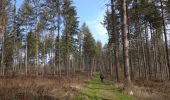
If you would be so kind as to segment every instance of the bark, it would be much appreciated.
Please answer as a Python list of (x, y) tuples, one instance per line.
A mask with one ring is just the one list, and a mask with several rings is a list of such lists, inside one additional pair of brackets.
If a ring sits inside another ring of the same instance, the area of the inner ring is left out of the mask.
[[(116, 74), (116, 78), (118, 82), (119, 80), (119, 66), (118, 62), (119, 64), (118, 59), (118, 39), (117, 35), (118, 37), (118, 32), (115, 30), (117, 29), (116, 24), (115, 13), (114, 4), (114, 0), (111, 0), (111, 4), (112, 14), (112, 21), (113, 31), (112, 32), (114, 33), (112, 33), (115, 39), (114, 40), (114, 54), (115, 52), (114, 57), (115, 61), (114, 64), (115, 62)], [(111, 69), (112, 71), (112, 68)]]
[(123, 18), (123, 28), (122, 32), (123, 38), (123, 49), (124, 63), (125, 77), (129, 85), (130, 84), (131, 84), (130, 70), (129, 67), (130, 69), (129, 64), (129, 42), (128, 37), (127, 22), (127, 13), (126, 4), (126, 0), (123, 0), (122, 3)]
[(5, 68), (4, 63), (4, 29), (2, 27), (2, 32), (3, 30), (2, 35), (2, 46), (1, 59), (1, 71), (2, 71), (1, 73), (4, 77), (4, 71), (5, 73), (4, 69), (5, 70), (4, 66)]
[(27, 63), (27, 41), (26, 39), (26, 44), (25, 57), (25, 71), (26, 77), (28, 72)]
[(58, 9), (58, 22), (57, 20), (58, 27), (58, 31), (57, 29), (58, 35), (58, 70), (60, 77), (61, 75), (61, 70), (60, 66), (61, 68), (60, 61), (60, 19), (61, 21), (60, 16), (60, 4), (59, 2)]
[(168, 45), (167, 32), (166, 31), (165, 20), (164, 13), (162, 0), (160, 0), (161, 6), (162, 20), (163, 25), (163, 29), (165, 41), (166, 57), (167, 63), (169, 74), (169, 79), (170, 77), (170, 62), (169, 58), (170, 60), (169, 56)]
[(151, 62), (150, 57), (151, 59), (150, 55), (149, 46), (148, 41), (149, 43), (148, 38), (148, 31), (147, 24), (146, 22), (145, 31), (145, 36), (146, 42), (146, 46), (147, 52), (146, 50), (147, 58), (147, 64), (149, 76), (149, 79), (151, 79), (151, 63), (150, 65)]

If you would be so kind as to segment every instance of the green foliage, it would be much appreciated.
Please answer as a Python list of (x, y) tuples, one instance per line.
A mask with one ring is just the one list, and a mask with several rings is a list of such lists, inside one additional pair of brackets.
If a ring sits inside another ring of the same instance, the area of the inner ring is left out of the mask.
[(170, 0), (168, 0), (167, 5), (168, 12), (170, 15)]
[(96, 46), (95, 53), (96, 51), (96, 56), (94, 57), (98, 58), (101, 58), (102, 54), (102, 43), (99, 41), (97, 41)]
[(112, 15), (110, 11), (106, 11), (104, 18), (102, 25), (103, 23), (103, 25), (107, 30), (109, 38), (109, 44), (112, 43), (113, 43), (114, 38), (113, 34), (113, 30), (111, 29), (113, 29), (112, 20)]
[(1, 0), (0, 7), (0, 14), (1, 12), (0, 17), (0, 27), (8, 25), (7, 24), (8, 13), (7, 9), (9, 5), (9, 2), (11, 1), (7, 0), (3, 0), (2, 2)]
[[(13, 20), (9, 19), (13, 17), (12, 16), (11, 14), (13, 9), (12, 6), (11, 8), (12, 4), (10, 0), (2, 0), (0, 3), (0, 44), (1, 42), (4, 46), (3, 47), (5, 48), (2, 48), (3, 50), (4, 51), (0, 53), (1, 55), (3, 52), (4, 57), (4, 59), (3, 63), (6, 67), (5, 71), (6, 70), (11, 66), (9, 65), (12, 65), (13, 59), (13, 51), (14, 47), (13, 43), (14, 41), (14, 37), (11, 36), (11, 25), (10, 27), (11, 22), (9, 22)], [(2, 37), (4, 37), (4, 41), (2, 41)], [(1, 57), (0, 59), (1, 61)]]
[(143, 7), (143, 10), (142, 11), (145, 16), (144, 15), (144, 20), (145, 20), (152, 24), (152, 26), (156, 29), (160, 28), (161, 26), (162, 28), (162, 23), (161, 19), (162, 21), (161, 14), (161, 13), (153, 3), (148, 3), (145, 5), (141, 6), (141, 10)]
[(76, 49), (75, 46), (76, 41), (75, 36), (79, 35), (78, 34), (78, 25), (79, 23), (77, 19), (77, 13), (75, 8), (76, 7), (72, 5), (72, 1), (70, 0), (63, 0), (62, 10), (61, 13), (64, 20), (64, 28), (62, 37), (61, 42), (61, 51), (63, 52), (61, 52), (63, 56), (64, 59), (66, 59), (71, 52), (73, 54)]
[(19, 10), (19, 20), (22, 25), (31, 25), (32, 24), (31, 21), (33, 20), (34, 14), (33, 8), (31, 6), (30, 2), (27, 0), (25, 0), (23, 5), (22, 6)]
[(64, 0), (64, 5), (61, 7), (63, 8), (62, 12), (63, 18), (64, 16), (65, 26), (64, 33), (67, 34), (69, 35), (67, 36), (72, 36), (78, 34), (78, 28), (77, 13), (75, 7), (76, 6), (72, 6), (72, 1), (70, 0)]
[(89, 58), (92, 59), (95, 55), (95, 50), (96, 44), (95, 46), (95, 41), (89, 29), (86, 25), (85, 22), (82, 27), (82, 31), (84, 35), (83, 45), (83, 49), (84, 51), (83, 52), (84, 56)]
[(152, 26), (153, 28), (158, 29), (162, 26), (161, 15), (160, 9), (158, 9), (158, 6), (157, 8), (156, 3), (150, 2), (149, 2), (146, 0), (140, 0), (140, 2), (133, 5), (134, 6), (130, 9), (131, 13), (130, 11), (131, 22), (134, 23), (139, 23), (139, 21), (141, 25), (143, 21), (144, 22), (146, 22), (144, 23), (149, 22)]
[(13, 59), (13, 51), (14, 47), (13, 43), (14, 41), (12, 40), (15, 40), (11, 37), (7, 36), (5, 37), (4, 46), (4, 63), (6, 67), (10, 67), (12, 65)]
[(34, 57), (36, 52), (35, 53), (36, 49), (36, 39), (32, 32), (30, 32), (29, 34), (28, 32), (27, 39), (27, 44), (28, 52), (27, 53), (29, 58), (30, 58)]
[(46, 37), (44, 43), (45, 41), (45, 54), (49, 53), (51, 48), (52, 48), (52, 41), (51, 37), (47, 37), (47, 39)]

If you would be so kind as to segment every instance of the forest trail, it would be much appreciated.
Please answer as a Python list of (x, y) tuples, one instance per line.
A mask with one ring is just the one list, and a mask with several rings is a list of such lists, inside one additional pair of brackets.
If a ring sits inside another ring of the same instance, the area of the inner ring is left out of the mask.
[(110, 83), (105, 81), (105, 82), (102, 83), (100, 80), (98, 73), (92, 80), (88, 81), (84, 87), (81, 91), (75, 98), (74, 100), (134, 100), (134, 97), (132, 97), (122, 93), (116, 88), (115, 87), (114, 85)]

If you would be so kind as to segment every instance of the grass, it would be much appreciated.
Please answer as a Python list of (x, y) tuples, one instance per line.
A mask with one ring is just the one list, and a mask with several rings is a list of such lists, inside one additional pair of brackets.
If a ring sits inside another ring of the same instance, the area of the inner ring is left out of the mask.
[(74, 99), (75, 100), (134, 100), (134, 97), (130, 96), (127, 95), (122, 93), (111, 84), (106, 82), (103, 83), (100, 81), (99, 74), (95, 74), (97, 75), (92, 80), (88, 81), (86, 85), (81, 91)]

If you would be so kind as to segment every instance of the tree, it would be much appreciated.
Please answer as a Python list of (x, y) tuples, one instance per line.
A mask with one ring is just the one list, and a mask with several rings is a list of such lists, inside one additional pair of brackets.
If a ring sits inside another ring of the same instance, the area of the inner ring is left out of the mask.
[(119, 68), (118, 55), (119, 52), (118, 51), (119, 43), (118, 45), (119, 41), (118, 37), (119, 35), (117, 31), (117, 25), (115, 24), (117, 24), (115, 11), (114, 2), (115, 1), (111, 0), (111, 4), (112, 14), (112, 33), (113, 31), (112, 35), (114, 38), (113, 37), (114, 41), (113, 39), (114, 43), (114, 57), (115, 61), (116, 73), (117, 81), (119, 81)]
[(57, 52), (56, 50), (56, 58), (58, 67), (58, 71), (61, 77), (61, 71), (60, 58), (60, 31), (61, 17), (61, 3), (60, 5), (61, 1), (59, 0), (57, 3), (57, 10), (58, 14), (57, 15), (58, 18), (57, 23), (57, 31), (56, 44), (57, 42), (56, 48)]
[(65, 59), (66, 68), (67, 76), (69, 73), (70, 68), (69, 61), (69, 55), (74, 53), (72, 52), (75, 50), (74, 46), (75, 40), (74, 35), (75, 37), (78, 33), (78, 28), (77, 13), (74, 6), (72, 6), (72, 1), (70, 0), (65, 0), (63, 1), (62, 10), (62, 15), (64, 19), (64, 31), (62, 37), (62, 46), (64, 58), (62, 59)]
[(128, 55), (129, 51), (129, 45), (128, 36), (127, 21), (127, 12), (126, 5), (127, 7), (126, 2), (126, 0), (122, 0), (122, 8), (123, 16), (122, 14), (123, 19), (122, 17), (123, 24), (122, 33), (123, 45), (123, 49), (124, 63), (125, 77), (128, 83), (130, 84), (131, 82), (130, 71), (129, 66), (130, 68), (129, 63), (129, 53)]
[(107, 33), (109, 38), (108, 41), (108, 47), (107, 45), (108, 52), (107, 50), (108, 55), (107, 53), (109, 60), (108, 58), (109, 61), (110, 73), (112, 76), (113, 72), (113, 67), (112, 69), (113, 65), (112, 67), (113, 63), (112, 65), (113, 61), (113, 56), (112, 58), (113, 54), (113, 46), (115, 38), (114, 36), (113, 29), (112, 14), (108, 9), (105, 14), (103, 22), (103, 26), (107, 29)]
[(94, 71), (98, 70), (96, 71), (102, 71), (102, 62), (105, 62), (102, 60), (105, 60), (101, 57), (103, 57), (103, 52), (102, 43), (99, 41), (97, 41), (96, 44), (95, 52), (95, 56), (96, 64), (92, 66), (94, 66)]
[(91, 33), (88, 27), (89, 26), (86, 26), (85, 22), (82, 26), (82, 28), (83, 26), (82, 31), (84, 35), (83, 44), (83, 54), (85, 58), (84, 57), (85, 62), (85, 66), (88, 66), (88, 69), (86, 69), (90, 72), (91, 72), (90, 74), (92, 75), (92, 66), (92, 62), (95, 56), (95, 42), (94, 38), (93, 38)]
[(34, 34), (35, 32), (36, 43), (35, 41), (36, 47), (35, 46), (36, 50), (35, 49), (36, 55), (35, 53), (36, 57), (35, 61), (36, 59), (36, 61), (35, 65), (36, 63), (36, 67), (38, 67), (39, 63), (39, 41), (40, 35), (39, 35), (41, 31), (42, 33), (42, 29), (43, 31), (41, 24), (42, 26), (41, 22), (37, 21), (39, 20), (39, 14), (41, 11), (40, 12), (41, 7), (40, 2), (42, 0), (30, 0), (30, 2), (32, 5), (32, 9), (34, 14), (33, 18), (34, 22), (33, 22), (35, 26), (34, 30), (35, 30)]
[(167, 4), (167, 8), (170, 15), (170, 0), (168, 0)]
[(20, 29), (21, 27), (22, 34), (25, 34), (26, 35), (24, 39), (25, 43), (24, 47), (25, 45), (25, 72), (26, 76), (28, 72), (28, 67), (27, 62), (28, 64), (27, 59), (28, 61), (27, 56), (27, 47), (28, 49), (27, 44), (28, 44), (27, 40), (27, 36), (29, 32), (32, 32), (30, 31), (34, 29), (31, 29), (35, 27), (32, 27), (34, 23), (33, 21), (34, 19), (34, 12), (32, 8), (29, 0), (25, 0), (22, 6), (19, 10), (19, 16), (18, 14), (19, 20), (20, 25), (21, 23)]
[[(11, 24), (10, 26), (11, 21), (12, 20), (10, 20), (12, 16), (11, 15), (12, 11), (11, 13), (12, 9), (12, 4), (10, 0), (2, 0), (0, 3), (0, 14), (1, 12), (0, 17), (0, 31), (1, 29), (0, 33), (1, 31), (0, 37), (2, 41), (1, 42), (1, 74), (4, 75), (5, 75), (6, 66), (5, 65), (11, 63), (7, 61), (11, 61), (12, 55), (9, 56), (9, 57), (6, 55), (7, 53), (5, 50), (7, 43), (5, 40), (7, 39), (5, 38), (8, 38), (11, 32), (10, 27), (11, 29)], [(10, 53), (11, 54), (11, 50)], [(5, 61), (5, 64), (4, 63)]]
[[(163, 27), (162, 25), (164, 34), (165, 42), (166, 56), (167, 63), (169, 74), (170, 76), (170, 60), (169, 56), (168, 43), (167, 33), (165, 23), (165, 17), (164, 13), (163, 4), (162, 0), (160, 0), (161, 6), (161, 11), (162, 19)], [(169, 78), (170, 78), (170, 77), (169, 76)]]

